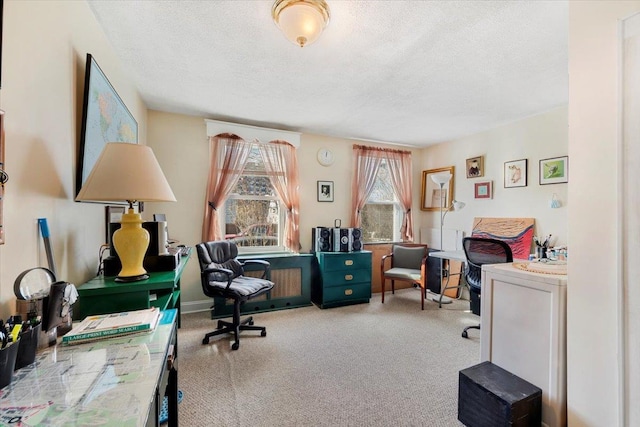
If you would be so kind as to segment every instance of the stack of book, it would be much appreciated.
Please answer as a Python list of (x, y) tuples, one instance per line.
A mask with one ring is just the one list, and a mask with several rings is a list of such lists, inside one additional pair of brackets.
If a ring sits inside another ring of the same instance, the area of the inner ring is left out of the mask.
[(62, 337), (62, 344), (74, 344), (143, 332), (149, 332), (154, 330), (160, 317), (160, 310), (155, 307), (147, 309), (109, 314), (88, 316)]

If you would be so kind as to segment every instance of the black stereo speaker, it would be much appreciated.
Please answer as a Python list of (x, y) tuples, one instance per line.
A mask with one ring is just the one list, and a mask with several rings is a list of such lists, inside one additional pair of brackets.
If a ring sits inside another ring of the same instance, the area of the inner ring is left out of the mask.
[(317, 227), (312, 229), (312, 250), (315, 252), (327, 252), (332, 251), (332, 234), (330, 228), (322, 227)]
[(149, 221), (142, 223), (142, 227), (148, 231), (150, 236), (150, 240), (146, 255), (146, 256), (169, 255), (168, 249), (167, 226), (166, 221)]
[(363, 244), (362, 237), (362, 232), (360, 228), (352, 228), (351, 231), (351, 246), (350, 250), (353, 251), (361, 251), (362, 249)]

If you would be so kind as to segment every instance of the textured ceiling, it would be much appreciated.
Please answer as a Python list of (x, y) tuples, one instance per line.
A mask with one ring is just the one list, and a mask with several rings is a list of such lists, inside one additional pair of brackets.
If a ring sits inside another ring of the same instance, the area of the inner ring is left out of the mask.
[(287, 40), (271, 19), (272, 0), (174, 1), (87, 1), (150, 109), (331, 136), (422, 146), (466, 136), (568, 103), (568, 5), (566, 1), (364, 1), (327, 0), (331, 10), (331, 21), (316, 43), (302, 49)]

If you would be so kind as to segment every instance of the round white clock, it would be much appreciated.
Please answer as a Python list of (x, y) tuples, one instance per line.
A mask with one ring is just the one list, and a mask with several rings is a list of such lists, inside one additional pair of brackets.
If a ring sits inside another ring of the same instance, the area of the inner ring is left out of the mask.
[(317, 158), (318, 162), (323, 166), (327, 166), (331, 165), (334, 161), (334, 156), (332, 151), (328, 149), (324, 148), (323, 148), (318, 151)]

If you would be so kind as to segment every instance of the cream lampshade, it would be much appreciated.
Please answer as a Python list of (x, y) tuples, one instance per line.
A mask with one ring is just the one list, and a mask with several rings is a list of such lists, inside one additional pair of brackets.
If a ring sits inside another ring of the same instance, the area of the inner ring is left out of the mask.
[(128, 212), (122, 216), (121, 227), (113, 235), (114, 246), (122, 264), (122, 269), (115, 281), (130, 282), (149, 278), (143, 266), (144, 256), (149, 244), (149, 233), (141, 226), (142, 220), (140, 213), (135, 212), (133, 206), (135, 202), (166, 201), (177, 201), (150, 147), (143, 145), (128, 143), (107, 143), (75, 200), (83, 201), (118, 202), (126, 201), (129, 205)]

